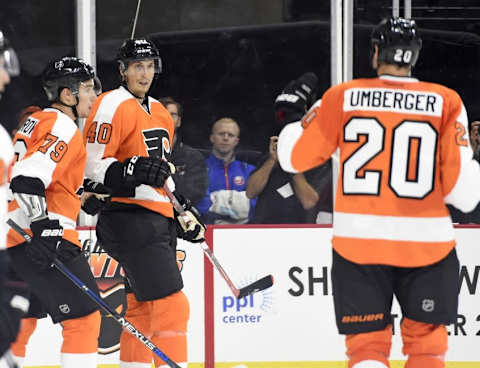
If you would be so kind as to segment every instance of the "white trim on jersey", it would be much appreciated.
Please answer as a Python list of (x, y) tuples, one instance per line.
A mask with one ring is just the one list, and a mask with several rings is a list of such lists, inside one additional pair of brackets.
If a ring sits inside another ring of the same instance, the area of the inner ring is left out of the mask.
[(286, 125), (282, 130), (279, 136), (277, 147), (278, 151), (277, 151), (279, 163), (283, 170), (292, 173), (297, 173), (292, 164), (291, 159), (293, 149), (303, 132), (303, 128), (300, 121), (298, 121)]
[(333, 218), (333, 236), (364, 239), (374, 239), (400, 241), (427, 242), (446, 242), (454, 240), (454, 234), (452, 222), (450, 217), (408, 217), (386, 216), (339, 212), (335, 211)]
[(133, 197), (128, 197), (130, 198), (134, 198), (137, 200), (142, 200), (160, 202), (170, 202), (169, 198), (166, 196), (162, 195), (156, 191), (156, 190), (152, 187), (148, 185), (142, 184), (135, 188), (135, 196)]
[(415, 83), (420, 81), (416, 78), (403, 76), (383, 75), (380, 75), (379, 78), (384, 80), (388, 80), (397, 82), (408, 83)]

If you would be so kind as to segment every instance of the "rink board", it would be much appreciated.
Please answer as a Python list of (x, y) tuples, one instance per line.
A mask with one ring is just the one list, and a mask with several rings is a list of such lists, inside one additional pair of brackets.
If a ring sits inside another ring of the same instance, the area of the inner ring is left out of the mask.
[[(211, 367), (214, 359), (216, 368), (228, 368), (242, 365), (248, 368), (270, 367), (275, 368), (299, 367), (303, 368), (346, 367), (343, 338), (337, 334), (334, 318), (330, 275), (331, 249), (330, 245), (331, 229), (318, 226), (305, 226), (285, 228), (270, 227), (214, 227), (213, 232), (213, 251), (238, 287), (270, 273), (274, 276), (275, 284), (272, 288), (237, 301), (232, 296), (223, 279), (215, 271), (211, 277), (210, 263), (205, 262), (201, 248), (193, 244), (179, 242), (179, 249), (184, 250), (186, 256), (182, 263), (182, 272), (191, 308), (191, 316), (189, 324), (189, 355), (190, 367)], [(480, 313), (478, 300), (480, 276), (480, 249), (477, 243), (480, 236), (480, 228), (456, 228), (462, 277), (458, 322), (448, 327), (450, 335), (447, 357), (448, 367), (480, 367)], [(31, 367), (58, 366), (61, 332), (58, 326), (54, 326), (48, 318), (40, 322), (29, 344), (25, 365)], [(394, 319), (395, 332), (391, 356), (394, 368), (402, 366), (405, 358), (401, 352), (401, 342), (399, 334), (399, 317)], [(99, 367), (117, 367), (118, 351), (99, 356)], [(94, 231), (81, 230), (82, 242), (88, 241), (95, 244)], [(396, 303), (392, 312), (399, 316), (399, 309)], [(98, 276), (98, 257), (94, 269)]]

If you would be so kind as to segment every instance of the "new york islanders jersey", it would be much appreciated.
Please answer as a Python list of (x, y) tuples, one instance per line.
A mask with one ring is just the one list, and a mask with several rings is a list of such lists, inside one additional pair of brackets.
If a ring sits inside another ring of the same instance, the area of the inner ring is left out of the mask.
[[(86, 176), (92, 180), (104, 183), (106, 172), (110, 165), (117, 161), (123, 161), (133, 156), (154, 156), (166, 159), (170, 158), (172, 141), (174, 132), (174, 124), (170, 115), (160, 102), (148, 96), (148, 112), (142, 107), (134, 96), (122, 86), (117, 89), (102, 94), (96, 101), (86, 122), (84, 130), (84, 137), (87, 153)], [(138, 205), (173, 218), (173, 207), (163, 189), (143, 184), (136, 187), (134, 195), (129, 197), (113, 196), (111, 201)]]
[[(18, 176), (32, 177), (40, 179), (44, 185), (48, 215), (50, 219), (58, 219), (64, 230), (64, 239), (80, 246), (76, 229), (76, 221), (81, 206), (78, 192), (82, 186), (86, 155), (85, 149), (80, 131), (72, 119), (57, 109), (47, 108), (30, 115), (14, 137), (14, 145), (16, 161), (12, 169), (12, 179)], [(30, 220), (12, 196), (9, 206), (9, 217), (29, 232)], [(8, 246), (13, 246), (25, 242), (22, 237), (10, 229), (8, 233)]]
[(457, 92), (437, 84), (422, 82), (410, 77), (381, 76), (373, 79), (358, 79), (332, 87), (324, 95), (318, 105), (310, 110), (301, 121), (286, 126), (280, 134), (278, 146), (279, 161), (284, 171), (301, 172), (324, 163), (339, 147), (340, 155), (340, 166), (334, 214), (332, 243), (335, 250), (346, 259), (362, 264), (383, 264), (408, 267), (422, 266), (434, 263), (445, 257), (455, 245), (453, 226), (445, 204), (449, 203), (465, 212), (471, 211), (480, 200), (480, 165), (472, 159), (473, 154), (468, 141), (468, 115)]
[(9, 171), (13, 162), (14, 152), (12, 142), (9, 135), (5, 129), (0, 124), (0, 146), (2, 147), (0, 151), (0, 249), (5, 249), (7, 240), (8, 225), (6, 224), (8, 207), (7, 208), (8, 192), (8, 179)]

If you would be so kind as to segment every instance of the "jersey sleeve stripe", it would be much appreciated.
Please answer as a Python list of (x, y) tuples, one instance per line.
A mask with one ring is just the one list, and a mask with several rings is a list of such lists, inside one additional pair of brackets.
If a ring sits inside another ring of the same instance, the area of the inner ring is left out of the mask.
[(297, 142), (300, 138), (303, 132), (303, 129), (300, 122), (295, 122), (286, 125), (282, 130), (279, 136), (278, 149), (278, 157), (280, 165), (284, 171), (295, 173), (299, 172), (293, 167), (291, 159), (293, 150)]
[(143, 184), (142, 184), (135, 188), (135, 196), (134, 198), (138, 200), (145, 200), (159, 202), (165, 202), (169, 203), (170, 202), (169, 198), (165, 195), (163, 195), (155, 190), (153, 187)]
[(399, 241), (441, 242), (447, 242), (454, 239), (454, 232), (450, 217), (412, 217), (382, 216), (374, 215), (345, 213), (335, 211), (333, 217), (334, 221), (333, 232), (334, 236), (362, 239), (362, 238)]

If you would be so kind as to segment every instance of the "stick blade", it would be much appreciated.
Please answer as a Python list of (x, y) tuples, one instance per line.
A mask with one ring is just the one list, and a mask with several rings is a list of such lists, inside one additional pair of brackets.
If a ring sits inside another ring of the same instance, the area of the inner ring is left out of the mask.
[(268, 275), (240, 289), (238, 295), (237, 294), (237, 299), (239, 299), (249, 295), (256, 292), (264, 290), (272, 286), (274, 280), (272, 275)]

